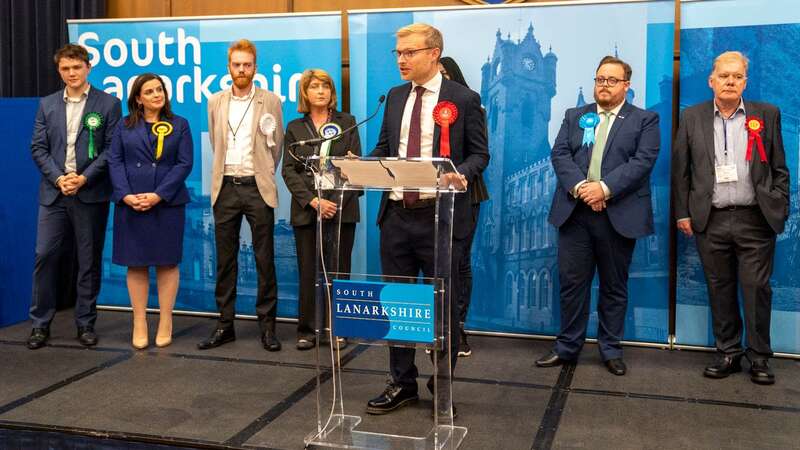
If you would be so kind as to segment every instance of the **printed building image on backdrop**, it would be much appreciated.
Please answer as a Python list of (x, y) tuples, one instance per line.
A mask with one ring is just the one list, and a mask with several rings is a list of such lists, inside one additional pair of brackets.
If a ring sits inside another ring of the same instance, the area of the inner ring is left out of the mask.
[[(230, 87), (231, 79), (227, 69), (227, 48), (234, 39), (249, 38), (257, 47), (257, 72), (254, 79), (256, 86), (270, 90), (283, 100), (283, 125), (297, 117), (298, 83), (303, 70), (310, 67), (321, 67), (328, 71), (338, 86), (341, 79), (341, 15), (331, 14), (222, 19), (150, 20), (125, 22), (111, 21), (74, 21), (69, 24), (70, 41), (86, 46), (90, 54), (92, 67), (89, 80), (93, 85), (122, 99), (124, 116), (128, 92), (136, 76), (145, 72), (155, 72), (164, 78), (173, 112), (186, 118), (190, 123), (194, 145), (194, 167), (187, 181), (192, 203), (187, 205), (183, 257), (180, 267), (181, 284), (176, 303), (176, 310), (215, 311), (216, 256), (213, 217), (210, 202), (212, 151), (208, 138), (207, 99), (214, 93)], [(277, 167), (276, 173), (279, 201), (275, 216), (275, 260), (279, 291), (278, 315), (293, 318), (297, 312), (297, 267), (293, 232), (289, 220), (290, 196)], [(238, 291), (237, 312), (254, 315), (257, 276), (249, 227), (243, 219), (238, 270)], [(126, 268), (111, 264), (113, 221), (109, 219), (103, 263), (103, 276), (100, 304), (130, 306), (126, 285)], [(357, 247), (354, 254), (355, 268), (363, 259), (363, 250)], [(156, 291), (151, 289), (150, 306), (157, 306)]]
[[(625, 339), (666, 342), (668, 331), (668, 268), (669, 163), (672, 90), (673, 2), (641, 4), (501, 8), (496, 9), (405, 12), (350, 13), (351, 83), (361, 79), (368, 88), (363, 91), (351, 89), (353, 111), (371, 109), (371, 100), (401, 82), (389, 51), (394, 48), (393, 30), (413, 22), (427, 22), (444, 32), (444, 54), (457, 60), (471, 88), (479, 92), (486, 112), (491, 161), (484, 175), (491, 199), (483, 203), (473, 249), (473, 298), (467, 326), (471, 328), (527, 333), (556, 334), (559, 327), (559, 291), (557, 261), (557, 230), (546, 221), (557, 180), (550, 162), (550, 150), (567, 108), (593, 102), (593, 78), (597, 64), (604, 55), (616, 55), (632, 64), (634, 75), (627, 101), (639, 107), (657, 111), (661, 117), (661, 152), (651, 178), (656, 234), (637, 241), (629, 285), (630, 293)], [(588, 29), (596, 19), (610, 22), (601, 35), (587, 41), (563, 29)], [(375, 145), (380, 122), (369, 124), (367, 148)], [(592, 312), (590, 334), (596, 333), (597, 316)], [(598, 294), (596, 280), (592, 294), (595, 305)], [(373, 259), (370, 270), (380, 270)], [(465, 36), (462, 29), (475, 30)]]
[[(747, 6), (754, 11), (746, 11), (728, 19), (725, 14), (719, 14), (715, 8), (729, 8), (746, 2), (711, 2), (707, 5), (691, 4), (683, 12), (690, 20), (681, 31), (681, 85), (680, 109), (709, 100), (714, 96), (707, 83), (715, 55), (734, 49), (744, 52), (750, 62), (746, 89), (743, 95), (746, 100), (768, 102), (780, 107), (782, 136), (790, 175), (790, 213), (784, 232), (777, 237), (774, 272), (771, 282), (773, 291), (772, 312), (772, 345), (774, 351), (800, 352), (800, 205), (798, 197), (798, 184), (800, 172), (800, 95), (796, 88), (800, 78), (795, 68), (800, 65), (800, 14), (794, 13), (797, 17), (791, 18), (775, 3), (770, 2), (770, 8), (759, 9), (757, 1)], [(693, 240), (680, 237), (678, 241), (678, 257), (676, 338), (678, 343), (697, 345), (714, 345), (707, 291), (701, 263)], [(704, 17), (714, 17), (713, 24), (726, 26), (703, 27)], [(743, 20), (751, 23), (768, 22), (760, 25), (738, 25)], [(776, 73), (778, 67), (788, 68)], [(796, 23), (782, 23), (792, 19)], [(788, 6), (791, 2), (780, 2)]]

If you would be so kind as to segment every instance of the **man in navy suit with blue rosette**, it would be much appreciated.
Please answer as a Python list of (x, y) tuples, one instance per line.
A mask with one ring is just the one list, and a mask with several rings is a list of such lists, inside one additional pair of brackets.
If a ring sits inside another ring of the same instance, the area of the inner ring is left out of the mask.
[(97, 345), (97, 337), (94, 330), (96, 316), (96, 301), (100, 288), (102, 255), (111, 189), (107, 170), (106, 151), (110, 146), (114, 129), (121, 115), (120, 100), (89, 85), (87, 78), (91, 68), (88, 52), (80, 45), (68, 44), (55, 53), (54, 61), (66, 88), (41, 99), (36, 117), (31, 145), (32, 156), (41, 173), (36, 250), (30, 316), (33, 328), (27, 343), (29, 349), (43, 348), (49, 336), (49, 327), (55, 313), (57, 302), (61, 247), (69, 233), (73, 234), (77, 247), (78, 269), (75, 312), (78, 340), (85, 346)]
[[(395, 54), (402, 79), (409, 82), (389, 90), (378, 142), (370, 157), (449, 157), (459, 173), (441, 175), (440, 184), (469, 188), (466, 180), (473, 179), (483, 171), (489, 160), (485, 122), (479, 95), (458, 83), (443, 78), (437, 66), (444, 45), (440, 31), (429, 25), (417, 23), (397, 30)], [(435, 224), (436, 204), (434, 194), (391, 191), (383, 193), (378, 218), (382, 273), (388, 276), (417, 277), (421, 271), (426, 278), (434, 275)], [(413, 348), (390, 347), (390, 365), (392, 380), (382, 394), (368, 402), (367, 412), (371, 414), (385, 414), (417, 400), (417, 382), (418, 370), (414, 362), (415, 352)], [(470, 196), (468, 192), (454, 195), (453, 237), (463, 239), (468, 235), (471, 210)], [(451, 369), (456, 366), (459, 333), (451, 333)], [(449, 122), (449, 149), (442, 143), (442, 121), (446, 117), (456, 120)], [(450, 324), (457, 324), (460, 318), (456, 302), (450, 302)], [(452, 267), (460, 260), (459, 246), (453, 246), (451, 255)], [(458, 286), (457, 271), (451, 271), (450, 286)], [(427, 388), (433, 392), (431, 378)], [(451, 114), (440, 114), (446, 108)]]
[(585, 340), (590, 311), (591, 283), (597, 269), (600, 282), (598, 308), (599, 323), (597, 336), (602, 359), (611, 374), (622, 376), (626, 373), (620, 342), (623, 336), (628, 296), (627, 285), (630, 263), (637, 238), (653, 233), (653, 217), (651, 201), (650, 174), (658, 155), (660, 139), (658, 114), (634, 107), (625, 101), (632, 73), (630, 66), (618, 58), (607, 56), (602, 59), (596, 72), (594, 95), (596, 103), (568, 110), (552, 150), (551, 159), (558, 181), (548, 220), (559, 230), (558, 258), (561, 306), (561, 329), (552, 351), (535, 362), (538, 367), (549, 367), (576, 361)]

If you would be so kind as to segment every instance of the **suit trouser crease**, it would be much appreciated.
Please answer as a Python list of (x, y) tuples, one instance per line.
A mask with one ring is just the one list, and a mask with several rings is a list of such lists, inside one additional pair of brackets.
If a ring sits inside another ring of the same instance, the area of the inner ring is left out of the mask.
[[(400, 276), (417, 277), (420, 271), (426, 277), (432, 277), (435, 271), (434, 262), (434, 222), (435, 208), (407, 209), (397, 206), (389, 206), (381, 226), (380, 247), (382, 271), (385, 276)], [(395, 383), (410, 389), (417, 389), (416, 379), (419, 374), (415, 361), (415, 348), (389, 347), (391, 377)], [(448, 310), (451, 327), (457, 324), (460, 316), (456, 301), (450, 301), (450, 289), (446, 289), (444, 308)], [(457, 330), (452, 330), (450, 337), (450, 372), (454, 371), (457, 360), (459, 337)], [(439, 352), (438, 373), (443, 375), (448, 372), (446, 352)], [(451, 264), (459, 262), (460, 253), (459, 245), (452, 245)], [(450, 287), (458, 289), (457, 270), (451, 270)], [(447, 275), (446, 264), (440, 264), (439, 277)], [(440, 222), (440, 230), (448, 228)], [(437, 306), (437, 315), (442, 313)]]
[(636, 240), (622, 236), (613, 228), (606, 211), (596, 213), (587, 206), (579, 203), (565, 224), (559, 228), (558, 258), (561, 306), (561, 329), (556, 341), (555, 349), (560, 358), (575, 361), (585, 341), (590, 313), (592, 279), (597, 270), (599, 280), (598, 315), (598, 328), (597, 337), (600, 351), (603, 361), (622, 357), (621, 341), (623, 337), (628, 295), (627, 286), (630, 264)]
[(234, 184), (230, 182), (224, 182), (213, 209), (215, 222), (215, 235), (217, 254), (217, 281), (215, 293), (217, 306), (220, 313), (219, 326), (223, 328), (232, 327), (235, 316), (235, 304), (237, 293), (238, 267), (238, 259), (242, 218), (246, 219), (250, 227), (257, 274), (257, 290), (255, 306), (261, 332), (274, 331), (277, 306), (277, 284), (274, 260), (274, 210), (265, 203), (255, 184)]
[(97, 318), (96, 305), (101, 283), (102, 258), (109, 207), (109, 202), (84, 203), (76, 197), (59, 195), (52, 205), (40, 205), (38, 218), (36, 250), (33, 277), (32, 299), (30, 313), (34, 328), (47, 328), (54, 317), (59, 292), (58, 285), (61, 275), (62, 245), (72, 233), (76, 245), (78, 267), (76, 291), (75, 318), (77, 327), (93, 327)]
[[(705, 274), (712, 317), (712, 327), (718, 352), (734, 355), (743, 353), (742, 338), (743, 330), (746, 336), (746, 350), (752, 358), (766, 358), (772, 355), (770, 339), (770, 328), (772, 293), (770, 279), (773, 271), (776, 236), (758, 208), (733, 211), (712, 211), (706, 229), (700, 233), (696, 233), (696, 244)], [(739, 302), (739, 288), (741, 290), (744, 330)]]

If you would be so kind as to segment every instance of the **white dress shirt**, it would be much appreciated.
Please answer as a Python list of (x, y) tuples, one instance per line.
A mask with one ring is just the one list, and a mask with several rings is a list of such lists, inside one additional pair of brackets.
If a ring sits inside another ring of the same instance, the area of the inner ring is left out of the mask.
[[(436, 75), (430, 80), (422, 85), (425, 89), (422, 98), (420, 118), (421, 141), (420, 146), (420, 158), (433, 158), (433, 140), (435, 125), (433, 117), (433, 111), (438, 102), (443, 76), (437, 71)], [(406, 102), (401, 122), (398, 156), (404, 158), (407, 154), (408, 138), (413, 107), (417, 96), (415, 89), (419, 84), (412, 82), (411, 90)], [(391, 200), (403, 200), (402, 189), (394, 189), (390, 195)], [(420, 199), (433, 198), (436, 194), (426, 193), (420, 193)]]
[[(75, 145), (82, 126), (83, 113), (91, 86), (87, 84), (86, 89), (77, 98), (69, 97), (65, 87), (63, 98), (66, 105), (66, 153), (64, 171), (65, 174), (77, 172), (76, 151)], [(84, 151), (88, 151), (88, 148)]]
[(229, 103), (228, 116), (227, 146), (225, 164), (223, 175), (228, 176), (254, 176), (253, 149), (253, 112), (254, 108), (252, 104), (256, 89), (253, 84), (248, 95), (241, 97), (234, 96), (231, 92), (231, 99)]

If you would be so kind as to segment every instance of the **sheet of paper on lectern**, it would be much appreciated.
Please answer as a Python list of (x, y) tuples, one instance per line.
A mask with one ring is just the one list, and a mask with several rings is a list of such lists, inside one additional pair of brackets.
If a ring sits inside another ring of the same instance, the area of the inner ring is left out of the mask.
[(397, 182), (396, 186), (401, 186), (415, 188), (435, 188), (437, 185), (437, 170), (431, 161), (412, 161), (398, 160), (396, 161), (383, 161), (384, 166), (391, 170), (394, 175)]
[(437, 184), (437, 168), (429, 161), (383, 160), (371, 160), (345, 159), (331, 161), (335, 166), (340, 168), (343, 176), (347, 179), (350, 185), (383, 188), (405, 187), (410, 188), (434, 188)]
[(341, 169), (342, 176), (347, 180), (350, 185), (361, 186), (366, 186), (380, 188), (388, 188), (395, 187), (396, 184), (390, 173), (376, 161), (372, 160), (346, 159), (341, 160), (332, 160), (331, 163), (335, 166)]

